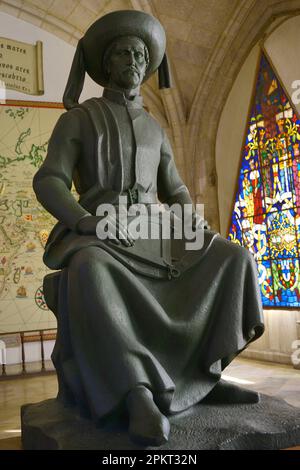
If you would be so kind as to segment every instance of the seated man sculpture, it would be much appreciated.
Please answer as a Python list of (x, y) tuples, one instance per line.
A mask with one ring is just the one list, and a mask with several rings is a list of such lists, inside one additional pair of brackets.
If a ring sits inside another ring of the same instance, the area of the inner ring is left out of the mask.
[[(53, 358), (59, 381), (59, 400), (75, 405), (98, 424), (104, 423), (124, 412), (128, 413), (130, 438), (143, 445), (161, 445), (168, 440), (170, 429), (168, 416), (186, 410), (204, 399), (227, 402), (256, 402), (259, 398), (257, 394), (220, 381), (222, 371), (236, 355), (263, 333), (262, 310), (255, 263), (251, 255), (244, 249), (226, 240), (213, 231), (204, 230), (202, 248), (188, 252), (178, 240), (157, 238), (140, 240), (132, 236), (130, 229), (116, 217), (111, 217), (107, 226), (108, 240), (97, 237), (97, 228), (105, 216), (97, 211), (101, 204), (110, 204), (120, 209), (119, 196), (128, 196), (126, 206), (168, 204), (193, 205), (188, 190), (178, 174), (168, 139), (163, 129), (143, 108), (140, 85), (158, 69), (161, 88), (168, 85), (169, 74), (165, 54), (166, 37), (161, 24), (150, 15), (136, 11), (116, 11), (101, 18), (92, 25), (78, 44), (64, 97), (66, 112), (60, 118), (50, 139), (47, 157), (35, 176), (33, 185), (38, 200), (58, 221), (50, 235), (45, 249), (44, 263), (52, 269), (61, 270), (58, 275), (48, 275), (44, 285), (47, 303), (58, 317), (58, 333)], [(95, 82), (104, 87), (103, 96), (78, 103), (86, 71)], [(57, 286), (57, 300), (51, 300), (51, 281)], [(80, 196), (78, 202), (71, 192), (73, 181)], [(198, 217), (193, 213), (194, 227)]]

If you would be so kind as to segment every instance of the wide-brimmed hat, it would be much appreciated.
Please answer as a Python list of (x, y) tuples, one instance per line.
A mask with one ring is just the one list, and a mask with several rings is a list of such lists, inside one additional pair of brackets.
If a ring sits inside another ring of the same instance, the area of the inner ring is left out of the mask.
[(140, 11), (132, 10), (120, 10), (108, 14), (100, 18), (92, 24), (78, 44), (70, 73), (63, 100), (66, 108), (69, 109), (77, 104), (83, 87), (85, 72), (97, 83), (103, 87), (107, 86), (107, 82), (108, 78), (105, 72), (103, 61), (105, 53), (110, 44), (119, 37), (128, 36), (135, 36), (141, 39), (145, 44), (149, 53), (149, 64), (143, 81), (146, 81), (158, 68), (159, 72), (159, 84), (160, 88), (166, 88), (170, 87), (170, 77), (167, 59), (165, 54), (166, 44), (166, 39), (165, 32), (160, 22), (153, 16)]

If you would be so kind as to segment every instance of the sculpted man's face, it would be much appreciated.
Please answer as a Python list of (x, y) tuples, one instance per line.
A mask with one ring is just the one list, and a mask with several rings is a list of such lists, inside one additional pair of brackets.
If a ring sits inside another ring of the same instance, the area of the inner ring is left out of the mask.
[(108, 58), (107, 57), (106, 69), (109, 76), (110, 85), (112, 86), (117, 85), (117, 87), (127, 90), (137, 88), (142, 83), (147, 67), (148, 63), (146, 55), (146, 51), (144, 43), (138, 37), (124, 37), (117, 40), (113, 45)]

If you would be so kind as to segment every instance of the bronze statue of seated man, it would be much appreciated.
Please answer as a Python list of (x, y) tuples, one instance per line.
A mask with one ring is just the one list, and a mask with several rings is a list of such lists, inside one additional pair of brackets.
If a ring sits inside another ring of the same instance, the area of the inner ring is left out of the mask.
[[(258, 394), (219, 381), (222, 371), (236, 355), (263, 333), (262, 311), (255, 262), (246, 250), (229, 242), (211, 230), (203, 230), (203, 247), (192, 251), (186, 250), (183, 240), (157, 238), (141, 240), (132, 237), (130, 230), (118, 217), (111, 217), (107, 226), (108, 240), (97, 237), (97, 229), (104, 216), (97, 211), (102, 204), (110, 204), (120, 209), (119, 196), (130, 196), (126, 207), (142, 203), (148, 208), (161, 202), (170, 206), (175, 203), (183, 207), (192, 203), (188, 190), (179, 176), (165, 131), (143, 108), (140, 86), (159, 68), (160, 86), (168, 86), (169, 75), (165, 55), (165, 33), (159, 22), (151, 16), (137, 11), (116, 11), (97, 20), (79, 42), (64, 97), (65, 106), (68, 111), (61, 116), (52, 134), (46, 159), (34, 178), (34, 189), (40, 203), (59, 220), (47, 242), (44, 258), (46, 266), (62, 271), (45, 277), (45, 294), (48, 304), (58, 318), (58, 334), (53, 356), (59, 382), (59, 398), (67, 404), (74, 404), (84, 411), (97, 423), (102, 423), (126, 410), (129, 418), (129, 432), (132, 439), (144, 445), (160, 445), (168, 440), (170, 428), (168, 416), (185, 410), (204, 399), (225, 401), (257, 402)], [(103, 96), (78, 104), (86, 72), (104, 88)], [(80, 197), (78, 201), (70, 194), (73, 181)], [(194, 212), (194, 226), (198, 220)]]

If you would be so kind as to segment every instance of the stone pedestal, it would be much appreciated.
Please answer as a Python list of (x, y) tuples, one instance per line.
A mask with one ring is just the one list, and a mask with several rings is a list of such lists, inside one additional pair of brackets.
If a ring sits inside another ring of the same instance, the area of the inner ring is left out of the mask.
[[(200, 404), (181, 414), (171, 417), (171, 433), (169, 443), (159, 448), (163, 450), (193, 450), (216, 449), (222, 450), (243, 449), (280, 449), (300, 445), (300, 409), (290, 406), (284, 401), (262, 395), (260, 403), (252, 405), (224, 405)], [(75, 408), (66, 408), (54, 398), (35, 404), (23, 405), (21, 415), (23, 449), (28, 450), (32, 449), (87, 450), (119, 450), (142, 449), (129, 441), (126, 430), (127, 426), (125, 422), (110, 428), (95, 428), (91, 421), (79, 416)]]

